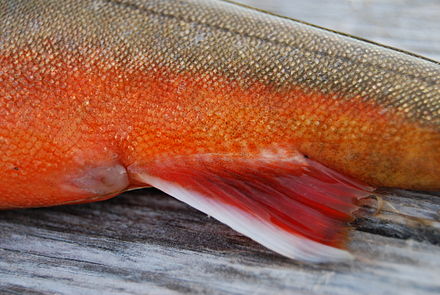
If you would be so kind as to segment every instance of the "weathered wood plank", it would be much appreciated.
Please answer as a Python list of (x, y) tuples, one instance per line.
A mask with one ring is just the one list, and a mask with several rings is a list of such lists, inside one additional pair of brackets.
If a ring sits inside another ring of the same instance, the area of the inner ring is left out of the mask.
[[(281, 257), (240, 235), (205, 215), (153, 189), (131, 192), (109, 201), (85, 205), (0, 212), (0, 294), (179, 294), (183, 293), (234, 294), (440, 294), (440, 195), (394, 190), (384, 191), (384, 197), (396, 210), (385, 207), (380, 215), (361, 219), (356, 222), (350, 249), (359, 258), (347, 264), (312, 265), (303, 264)], [(280, 0), (276, 1), (259, 1), (258, 5), (303, 20), (372, 39), (440, 59), (440, 2), (433, 0), (406, 1), (402, 0), (341, 0), (325, 1)]]
[[(434, 294), (440, 291), (440, 247), (429, 241), (431, 233), (427, 235), (418, 233), (413, 236), (409, 230), (404, 239), (384, 236), (376, 233), (385, 230), (387, 235), (399, 236), (405, 227), (398, 224), (388, 223), (386, 230), (378, 217), (359, 221), (361, 229), (366, 228), (369, 232), (355, 231), (350, 247), (359, 259), (349, 264), (308, 265), (295, 262), (281, 257), (243, 237), (218, 222), (159, 192), (152, 189), (128, 193), (110, 201), (84, 205), (2, 212), (0, 219), (0, 285), (12, 295), (15, 289), (20, 295), (27, 290), (71, 294), (93, 294), (98, 290), (110, 294), (144, 294), (147, 289), (151, 293), (213, 293), (260, 294), (299, 291), (312, 294), (370, 294), (372, 288), (379, 294)], [(440, 210), (440, 201), (438, 197), (423, 194), (399, 193), (400, 197), (394, 192), (392, 196), (385, 198), (403, 211), (415, 213), (419, 217), (430, 216)], [(437, 228), (435, 235), (439, 237), (440, 233)]]

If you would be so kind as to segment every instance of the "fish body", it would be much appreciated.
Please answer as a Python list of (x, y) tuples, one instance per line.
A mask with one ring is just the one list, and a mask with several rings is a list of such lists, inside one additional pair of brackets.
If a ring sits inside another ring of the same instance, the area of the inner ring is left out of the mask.
[(69, 0), (57, 1), (28, 0), (4, 1), (0, 2), (0, 205), (4, 209), (80, 203), (106, 199), (132, 188), (154, 186), (213, 216), (275, 251), (297, 259), (316, 261), (347, 258), (347, 253), (341, 250), (346, 232), (345, 223), (351, 220), (359, 199), (368, 195), (372, 187), (383, 186), (425, 190), (440, 190), (440, 65), (434, 61), (285, 18), (222, 1)]

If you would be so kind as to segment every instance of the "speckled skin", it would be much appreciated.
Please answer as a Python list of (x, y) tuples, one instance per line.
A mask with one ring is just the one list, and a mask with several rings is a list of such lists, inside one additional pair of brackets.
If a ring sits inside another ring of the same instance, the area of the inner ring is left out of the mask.
[[(298, 151), (327, 166), (370, 185), (432, 190), (440, 189), (440, 65), (432, 61), (283, 18), (220, 1), (65, 0), (61, 1), (26, 0), (2, 0), (0, 8), (0, 208), (27, 207), (91, 201), (110, 197), (126, 189), (146, 185), (136, 181), (136, 175), (153, 160), (173, 155), (208, 154), (241, 154), (258, 157), (262, 150), (281, 149)], [(110, 191), (84, 187), (82, 179), (99, 171), (110, 171), (118, 185)]]

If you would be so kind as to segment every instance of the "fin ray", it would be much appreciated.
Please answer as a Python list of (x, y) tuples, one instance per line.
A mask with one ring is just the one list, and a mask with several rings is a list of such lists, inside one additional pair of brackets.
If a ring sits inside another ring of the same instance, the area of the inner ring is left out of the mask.
[(352, 213), (358, 209), (357, 201), (369, 194), (372, 188), (356, 182), (314, 161), (297, 154), (288, 156), (284, 153), (277, 156), (251, 155), (212, 155), (180, 156), (162, 161), (158, 160), (148, 165), (142, 173), (138, 174), (140, 179), (208, 214), (276, 252), (295, 259), (307, 261), (336, 261), (350, 258), (350, 253), (340, 249), (344, 245), (349, 228), (346, 224), (354, 219)]

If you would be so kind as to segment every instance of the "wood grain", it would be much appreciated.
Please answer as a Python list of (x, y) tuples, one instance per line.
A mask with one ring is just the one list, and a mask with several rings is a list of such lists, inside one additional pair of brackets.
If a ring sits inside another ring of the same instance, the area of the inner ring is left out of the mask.
[(439, 197), (427, 194), (401, 191), (388, 192), (385, 198), (403, 213), (432, 220), (433, 225), (428, 226), (408, 224), (399, 215), (386, 212), (379, 216), (359, 220), (350, 247), (358, 259), (348, 264), (311, 265), (298, 263), (279, 256), (240, 235), (209, 217), (153, 189), (128, 193), (109, 201), (84, 205), (2, 212), (0, 219), (0, 283), (3, 294), (95, 294), (99, 291), (108, 294), (171, 294), (175, 293), (242, 294), (290, 294), (294, 291), (309, 294), (371, 294), (371, 287), (378, 294), (437, 294), (440, 290), (440, 256), (438, 219), (440, 207)]
[[(428, 193), (393, 190), (382, 191), (383, 199), (391, 205), (385, 205), (379, 215), (359, 219), (352, 225), (357, 229), (353, 232), (350, 248), (357, 258), (351, 263), (316, 265), (299, 263), (279, 256), (237, 233), (213, 219), (153, 189), (128, 192), (109, 201), (84, 205), (9, 211), (0, 211), (0, 294), (314, 294), (440, 294), (440, 193)], [(440, 60), (440, 2), (433, 0), (406, 1), (402, 0), (343, 0), (323, 1), (279, 0), (275, 1), (251, 1), (254, 5), (314, 23), (420, 53)]]

